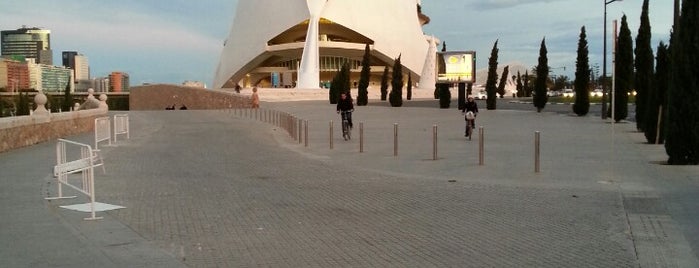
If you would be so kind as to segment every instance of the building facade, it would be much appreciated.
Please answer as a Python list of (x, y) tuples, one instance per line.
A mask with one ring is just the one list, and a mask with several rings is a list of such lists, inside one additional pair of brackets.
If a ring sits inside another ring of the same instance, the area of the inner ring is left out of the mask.
[(50, 39), (50, 30), (42, 29), (35, 27), (31, 28), (24, 27), (16, 30), (6, 30), (0, 31), (0, 43), (1, 55), (4, 57), (8, 57), (17, 56), (34, 59), (37, 63), (49, 65), (53, 65), (53, 58)]
[[(422, 13), (419, 0), (358, 0), (352, 1), (330, 0), (240, 0), (229, 36), (225, 41), (219, 64), (215, 74), (214, 88), (232, 88), (237, 85), (246, 86), (293, 87), (310, 89), (323, 87), (345, 63), (350, 65), (352, 81), (357, 83), (366, 44), (370, 46), (372, 84), (377, 84), (385, 66), (392, 66), (395, 59), (400, 56), (405, 76), (412, 75), (414, 81), (419, 81), (434, 85), (434, 77), (426, 77), (425, 73), (434, 73), (435, 63), (428, 54), (436, 49), (435, 38), (425, 36), (421, 27), (430, 20)], [(391, 15), (387, 16), (388, 9)], [(279, 6), (284, 8), (271, 8)]]
[(17, 92), (29, 90), (33, 88), (30, 82), (30, 71), (28, 67), (27, 63), (13, 60), (6, 59), (2, 59), (0, 62), (0, 91), (9, 92)]
[(121, 72), (112, 72), (109, 76), (110, 89), (109, 92), (128, 92), (129, 90), (130, 85), (129, 76), (127, 73)]
[(72, 70), (62, 66), (56, 66), (41, 64), (37, 64), (40, 71), (40, 83), (36, 83), (40, 85), (36, 90), (40, 92), (64, 92), (67, 86), (69, 87), (71, 92), (74, 92), (74, 87), (72, 74)]
[(88, 59), (86, 56), (74, 51), (63, 51), (62, 54), (62, 65), (73, 70), (74, 75), (76, 82), (84, 80), (90, 80), (89, 63)]

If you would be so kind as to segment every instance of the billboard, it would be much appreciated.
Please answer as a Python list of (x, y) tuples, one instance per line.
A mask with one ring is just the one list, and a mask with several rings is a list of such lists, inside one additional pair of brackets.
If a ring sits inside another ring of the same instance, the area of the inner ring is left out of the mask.
[(475, 75), (476, 55), (475, 51), (448, 51), (446, 52), (438, 52), (438, 72), (437, 83), (475, 83)]

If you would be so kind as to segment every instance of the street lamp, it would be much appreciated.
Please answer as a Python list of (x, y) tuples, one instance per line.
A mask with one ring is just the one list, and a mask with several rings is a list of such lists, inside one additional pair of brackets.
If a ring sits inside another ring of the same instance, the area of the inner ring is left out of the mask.
[(607, 56), (606, 50), (607, 44), (607, 36), (606, 38), (607, 30), (606, 22), (607, 20), (607, 5), (611, 3), (619, 1), (624, 1), (622, 0), (604, 0), (604, 30), (603, 39), (604, 37), (603, 46), (603, 77), (605, 78), (602, 85), (602, 111), (601, 115), (602, 119), (607, 119), (607, 112), (606, 114), (607, 106), (606, 98), (607, 92), (607, 70), (606, 72)]

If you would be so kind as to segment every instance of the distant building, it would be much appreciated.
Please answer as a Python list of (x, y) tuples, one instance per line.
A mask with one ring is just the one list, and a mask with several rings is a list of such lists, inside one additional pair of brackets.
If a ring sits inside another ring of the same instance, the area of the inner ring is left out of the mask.
[(129, 90), (130, 85), (129, 76), (127, 73), (121, 72), (112, 72), (109, 76), (110, 88), (109, 92), (128, 92)]
[(35, 28), (28, 28), (24, 27), (16, 30), (8, 30), (0, 31), (0, 41), (1, 55), (5, 58), (12, 58), (21, 57), (34, 59), (37, 63), (49, 65), (53, 65), (53, 61), (50, 40), (50, 30)]
[(71, 92), (75, 90), (73, 85), (72, 70), (61, 66), (56, 66), (41, 64), (37, 64), (37, 66), (40, 70), (40, 83), (37, 83), (38, 87), (37, 86), (36, 90), (42, 92), (64, 92), (67, 86), (69, 87)]
[(62, 54), (62, 65), (73, 70), (74, 76), (76, 83), (83, 80), (90, 80), (89, 63), (87, 57), (74, 51), (63, 51)]
[(93, 88), (94, 92), (106, 93), (109, 92), (110, 86), (110, 79), (107, 77), (98, 77), (89, 80), (90, 84), (91, 85), (87, 88)]
[(204, 82), (198, 81), (184, 81), (182, 85), (188, 87), (206, 88), (206, 84)]
[(25, 90), (30, 89), (30, 78), (29, 69), (27, 63), (14, 60), (6, 59), (0, 59), (0, 91), (9, 92), (17, 92), (21, 90)]

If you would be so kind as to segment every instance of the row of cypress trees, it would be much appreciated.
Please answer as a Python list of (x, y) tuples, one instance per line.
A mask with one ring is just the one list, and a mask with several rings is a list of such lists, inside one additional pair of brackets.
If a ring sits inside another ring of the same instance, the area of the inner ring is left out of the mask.
[[(350, 72), (348, 64), (344, 64), (332, 80), (329, 92), (329, 100), (332, 105), (338, 102), (341, 92), (350, 92)], [(357, 106), (364, 106), (368, 104), (368, 89), (370, 77), (370, 49), (369, 44), (366, 44), (365, 51), (362, 62), (362, 68), (358, 85)], [(389, 100), (392, 107), (401, 107), (403, 103), (402, 95), (403, 83), (403, 77), (401, 59), (400, 55), (394, 61), (391, 82), (392, 89), (390, 93)], [(381, 100), (385, 101), (388, 95), (388, 85), (389, 67), (385, 66), (381, 81)], [(412, 97), (412, 79), (409, 75), (407, 88), (409, 101)]]

